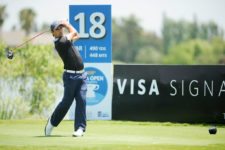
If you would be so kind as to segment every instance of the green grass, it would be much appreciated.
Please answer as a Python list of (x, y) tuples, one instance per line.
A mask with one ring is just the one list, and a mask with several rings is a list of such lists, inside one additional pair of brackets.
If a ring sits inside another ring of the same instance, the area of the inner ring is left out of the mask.
[(134, 150), (141, 149), (146, 150), (153, 149), (160, 150), (164, 149), (169, 150), (183, 149), (204, 150), (225, 149), (225, 126), (219, 126), (217, 135), (209, 135), (208, 130), (209, 126), (199, 125), (164, 123), (136, 122), (108, 121), (88, 121), (87, 131), (84, 137), (78, 138), (72, 137), (73, 125), (73, 121), (63, 121), (58, 127), (53, 130), (53, 137), (44, 137), (43, 131), (46, 121), (40, 120), (12, 120), (10, 121), (0, 121), (0, 150), (4, 149), (9, 150), (51, 150), (55, 149), (62, 150), (69, 149), (106, 150)]

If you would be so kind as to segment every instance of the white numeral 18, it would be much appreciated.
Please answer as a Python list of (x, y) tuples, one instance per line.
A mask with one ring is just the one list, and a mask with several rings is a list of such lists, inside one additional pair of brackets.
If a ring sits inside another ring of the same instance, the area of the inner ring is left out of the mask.
[[(74, 17), (75, 21), (79, 21), (79, 36), (82, 38), (89, 38), (89, 35), (93, 38), (99, 39), (104, 37), (106, 33), (106, 30), (104, 25), (103, 25), (105, 21), (105, 17), (103, 13), (99, 12), (95, 12), (90, 15), (90, 23), (92, 24), (89, 30), (89, 33), (86, 33), (85, 28), (85, 13), (82, 12), (78, 14)], [(96, 19), (99, 18), (98, 20)], [(97, 31), (99, 32), (96, 32)]]

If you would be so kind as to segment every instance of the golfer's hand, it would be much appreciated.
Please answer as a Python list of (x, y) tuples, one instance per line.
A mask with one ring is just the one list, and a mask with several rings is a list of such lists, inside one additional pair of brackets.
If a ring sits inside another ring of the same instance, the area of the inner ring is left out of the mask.
[(63, 26), (64, 27), (68, 27), (70, 25), (68, 21), (66, 20), (62, 20), (60, 21)]
[(66, 20), (62, 20), (61, 23), (63, 26), (64, 27), (69, 31), (69, 34), (66, 35), (68, 40), (71, 41), (75, 42), (75, 41), (79, 39), (79, 36), (75, 28)]

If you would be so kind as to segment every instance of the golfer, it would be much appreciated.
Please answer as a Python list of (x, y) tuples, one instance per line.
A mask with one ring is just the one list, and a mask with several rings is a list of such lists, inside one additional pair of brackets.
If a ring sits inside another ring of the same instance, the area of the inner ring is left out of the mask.
[[(81, 137), (84, 133), (86, 128), (86, 100), (87, 84), (86, 86), (87, 73), (84, 72), (84, 65), (82, 59), (78, 50), (73, 46), (73, 42), (79, 39), (78, 33), (77, 32), (72, 25), (71, 25), (66, 21), (56, 21), (51, 24), (50, 28), (53, 36), (55, 38), (54, 42), (55, 48), (62, 60), (64, 64), (63, 82), (64, 84), (64, 95), (61, 102), (57, 106), (53, 113), (49, 118), (47, 123), (45, 127), (45, 136), (50, 136), (52, 131), (54, 127), (57, 127), (64, 117), (75, 99), (76, 103), (75, 114), (74, 131), (73, 136), (77, 137)], [(69, 33), (65, 35), (63, 33), (63, 28), (67, 29)]]

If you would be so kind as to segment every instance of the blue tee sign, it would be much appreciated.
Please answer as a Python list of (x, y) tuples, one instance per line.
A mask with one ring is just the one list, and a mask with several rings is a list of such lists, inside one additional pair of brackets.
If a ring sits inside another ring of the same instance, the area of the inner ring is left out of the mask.
[(69, 11), (70, 15), (70, 22), (77, 30), (79, 34), (80, 38), (75, 44), (76, 47), (80, 52), (83, 58), (84, 62), (97, 63), (111, 62), (112, 57), (111, 54), (111, 20), (111, 5), (70, 5)]
[(87, 80), (88, 84), (87, 85), (88, 89), (86, 97), (87, 105), (95, 105), (99, 103), (103, 100), (106, 95), (107, 89), (107, 80), (105, 76), (99, 69), (91, 67), (88, 67), (84, 69), (86, 70), (84, 71), (88, 72)]
[[(87, 92), (86, 99), (87, 109), (86, 111), (88, 120), (111, 120), (112, 112), (111, 113), (112, 101), (112, 53), (112, 47), (111, 45), (112, 41), (111, 18), (111, 5), (69, 5), (69, 19), (70, 23), (74, 26), (78, 33), (80, 38), (74, 44), (79, 51), (82, 56), (87, 74)], [(70, 116), (69, 117), (70, 119), (74, 119), (74, 107), (73, 105), (69, 112)]]

